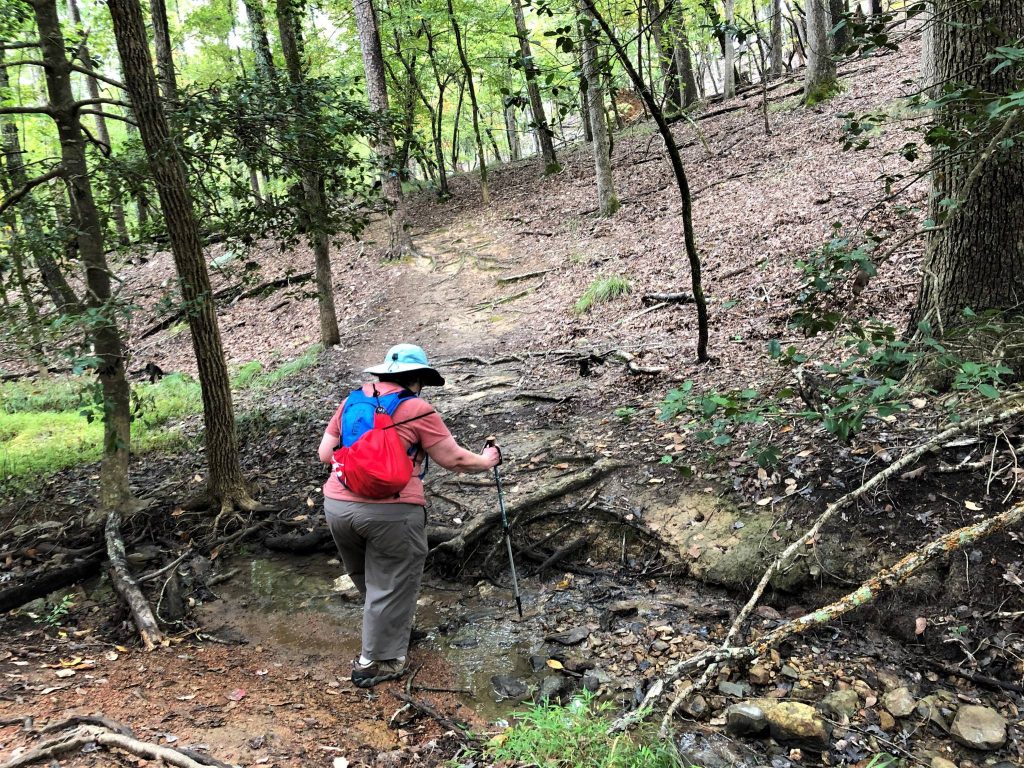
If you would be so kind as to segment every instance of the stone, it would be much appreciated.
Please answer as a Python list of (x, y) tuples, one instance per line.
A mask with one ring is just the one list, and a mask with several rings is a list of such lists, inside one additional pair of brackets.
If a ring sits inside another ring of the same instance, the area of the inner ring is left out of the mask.
[(404, 763), (409, 756), (404, 750), (394, 750), (392, 751), (379, 753), (374, 760), (374, 765), (378, 768), (396, 768)]
[(739, 766), (755, 766), (763, 764), (760, 754), (753, 749), (722, 734), (713, 730), (693, 730), (680, 733), (676, 744), (682, 764), (688, 766), (700, 766), (704, 768), (735, 768)]
[(538, 701), (542, 701), (549, 700), (553, 701), (558, 700), (565, 686), (565, 681), (562, 677), (554, 675), (548, 675), (542, 680), (536, 697)]
[(651, 650), (655, 652), (661, 653), (668, 650), (670, 647), (669, 643), (662, 640), (658, 640), (651, 644)]
[(883, 697), (882, 702), (884, 707), (888, 711), (895, 717), (900, 718), (907, 717), (915, 711), (917, 702), (907, 687), (900, 687), (886, 693)]
[(958, 711), (950, 728), (950, 734), (957, 742), (966, 747), (979, 750), (990, 751), (1000, 749), (1006, 742), (1007, 721), (1000, 714), (990, 707), (974, 705), (963, 705)]
[(719, 683), (718, 687), (718, 691), (724, 695), (736, 698), (742, 698), (749, 694), (749, 685), (741, 682), (739, 683), (724, 681)]
[(756, 664), (751, 666), (748, 672), (748, 678), (749, 682), (755, 685), (768, 685), (771, 681), (771, 674), (769, 670), (762, 665)]
[(624, 616), (638, 613), (639, 602), (636, 600), (620, 600), (609, 605), (608, 609), (612, 614)]
[(896, 726), (896, 720), (891, 714), (884, 710), (878, 711), (879, 722), (879, 726), (883, 731), (888, 732), (892, 731)]
[(881, 669), (876, 672), (877, 677), (887, 691), (894, 690), (902, 686), (900, 678), (895, 674), (887, 670)]
[(607, 685), (612, 681), (611, 675), (599, 668), (594, 668), (583, 675), (582, 682), (584, 688), (589, 691), (595, 693), (599, 691), (602, 686)]
[(529, 688), (527, 684), (515, 677), (502, 675), (496, 675), (491, 677), (490, 681), (495, 694), (501, 699), (509, 699), (517, 701), (521, 701), (527, 698), (529, 694)]
[(729, 706), (725, 714), (727, 732), (735, 736), (758, 735), (768, 728), (769, 722), (766, 714), (762, 707), (752, 702), (743, 702)]
[(688, 698), (681, 707), (682, 711), (690, 717), (698, 720), (703, 718), (709, 712), (709, 706), (707, 701), (702, 695), (698, 694), (690, 698)]
[(588, 638), (590, 634), (590, 630), (585, 627), (577, 627), (562, 632), (547, 636), (545, 641), (567, 646), (579, 644)]
[(819, 753), (829, 747), (830, 735), (829, 726), (811, 705), (795, 702), (772, 702), (771, 706), (764, 709), (769, 722), (769, 730), (772, 737), (781, 742), (788, 742)]
[(781, 673), (782, 675), (791, 679), (799, 679), (801, 675), (799, 671), (793, 666), (788, 664), (784, 664), (781, 669)]
[(944, 758), (936, 756), (931, 759), (930, 768), (957, 768), (957, 765), (953, 762)]
[(852, 689), (844, 689), (831, 692), (823, 699), (822, 704), (824, 708), (838, 716), (842, 717), (851, 718), (855, 715), (860, 706), (860, 698), (856, 691)]

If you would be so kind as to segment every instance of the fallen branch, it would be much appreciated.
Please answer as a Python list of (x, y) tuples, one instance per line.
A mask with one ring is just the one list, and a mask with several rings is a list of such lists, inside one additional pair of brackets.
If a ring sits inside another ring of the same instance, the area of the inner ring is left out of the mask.
[(478, 742), (479, 738), (470, 730), (468, 725), (456, 721), (438, 711), (435, 707), (424, 701), (416, 699), (410, 695), (399, 691), (391, 691), (392, 695), (410, 708), (418, 711), (430, 717), (447, 730), (456, 735), (466, 742)]
[(129, 571), (126, 560), (125, 545), (120, 530), (120, 513), (116, 510), (111, 510), (107, 516), (105, 534), (111, 579), (115, 589), (129, 608), (146, 650), (152, 650), (162, 643), (163, 637), (149, 604)]
[[(507, 503), (506, 511), (510, 520), (514, 525), (516, 516), (549, 501), (585, 487), (615, 470), (627, 465), (621, 461), (602, 460), (581, 471), (561, 478), (536, 490), (523, 498)], [(460, 558), (468, 547), (474, 544), (493, 526), (501, 522), (501, 513), (496, 509), (470, 521), (459, 534), (450, 540), (442, 543), (431, 550), (428, 556), (433, 560), (440, 556)]]
[(592, 537), (588, 535), (583, 535), (572, 541), (566, 545), (554, 551), (551, 555), (546, 558), (532, 571), (531, 576), (539, 575), (548, 569), (560, 563), (570, 555), (578, 551), (586, 548), (592, 541)]
[(658, 375), (664, 373), (664, 367), (641, 366), (636, 360), (635, 356), (630, 353), (623, 350), (614, 350), (607, 354), (607, 357), (619, 360), (625, 363), (627, 371), (632, 374), (639, 375)]
[(499, 277), (496, 282), (499, 284), (505, 284), (540, 276), (548, 273), (554, 271), (554, 268), (548, 268), (546, 269), (538, 270), (505, 277)]
[(646, 293), (641, 298), (641, 303), (647, 305), (657, 303), (690, 303), (694, 302), (694, 298), (691, 293), (683, 291), (684, 292), (668, 292), (664, 293), (658, 292)]
[(98, 552), (86, 559), (63, 568), (46, 571), (19, 585), (0, 591), (0, 614), (18, 608), (31, 601), (55, 591), (79, 582), (99, 571), (105, 556)]

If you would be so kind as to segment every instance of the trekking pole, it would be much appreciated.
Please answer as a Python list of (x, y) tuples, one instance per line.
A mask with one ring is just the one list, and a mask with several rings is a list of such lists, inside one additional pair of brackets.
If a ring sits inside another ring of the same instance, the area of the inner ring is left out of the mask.
[[(513, 557), (513, 551), (510, 536), (510, 528), (505, 508), (498, 465), (493, 467), (504, 536), (508, 554), (511, 572), (513, 591), (517, 607), (519, 618), (523, 619), (523, 610), (516, 569)], [(486, 444), (489, 448), (496, 446), (496, 438), (492, 436), (487, 438)]]

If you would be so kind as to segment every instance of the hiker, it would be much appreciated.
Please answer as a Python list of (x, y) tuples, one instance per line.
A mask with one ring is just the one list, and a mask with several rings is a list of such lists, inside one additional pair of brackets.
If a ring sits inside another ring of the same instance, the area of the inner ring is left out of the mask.
[[(357, 687), (368, 688), (381, 682), (400, 678), (405, 673), (407, 653), (427, 549), (426, 502), (422, 480), (430, 460), (454, 472), (483, 472), (502, 463), (499, 447), (488, 445), (480, 455), (459, 447), (439, 414), (419, 394), (424, 386), (443, 386), (446, 380), (430, 365), (422, 348), (411, 344), (399, 344), (388, 350), (383, 364), (364, 370), (378, 379), (350, 393), (329, 422), (319, 448), (319, 459), (334, 468), (323, 489), (326, 519), (344, 565), (364, 599), (361, 654), (353, 663), (351, 678)], [(404, 462), (406, 468), (387, 481), (394, 483), (389, 492), (365, 479), (376, 470), (385, 475)], [(395, 434), (399, 437), (402, 454), (389, 457), (381, 446)], [(380, 449), (381, 453), (356, 453)]]

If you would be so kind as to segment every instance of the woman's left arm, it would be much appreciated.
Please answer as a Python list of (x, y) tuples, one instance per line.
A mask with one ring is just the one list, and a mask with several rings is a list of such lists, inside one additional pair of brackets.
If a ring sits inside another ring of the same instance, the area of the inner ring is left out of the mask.
[(330, 464), (335, 450), (339, 441), (337, 437), (325, 431), (318, 449), (318, 456), (321, 462), (325, 464)]

